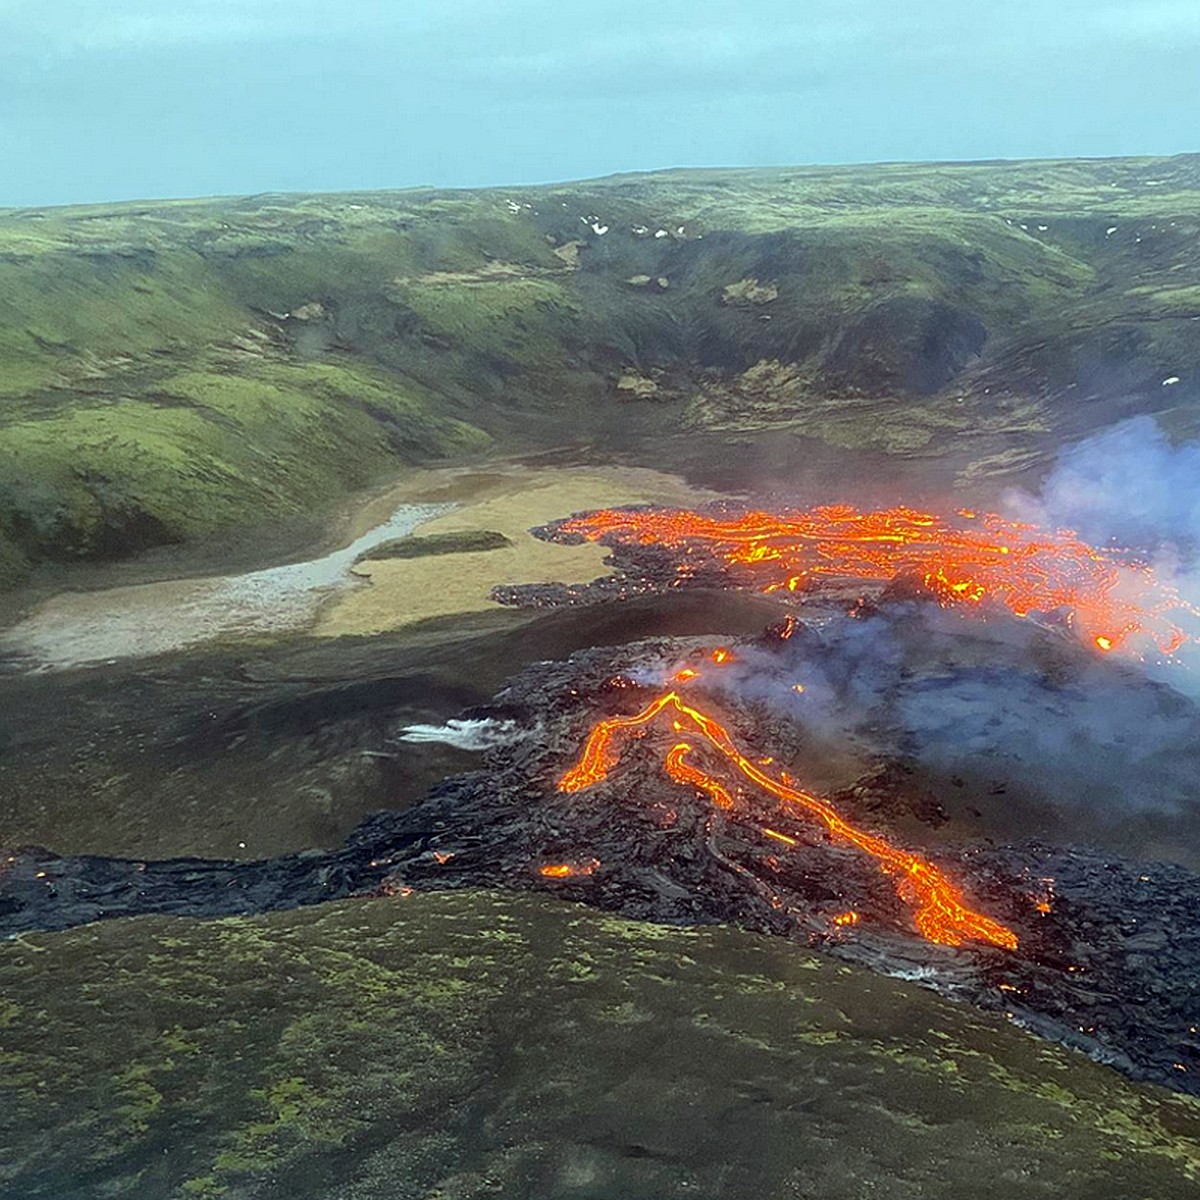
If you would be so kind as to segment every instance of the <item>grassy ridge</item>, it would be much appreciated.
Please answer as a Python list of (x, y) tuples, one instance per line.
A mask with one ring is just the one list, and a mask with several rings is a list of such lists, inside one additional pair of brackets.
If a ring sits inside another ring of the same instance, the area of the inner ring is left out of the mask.
[(672, 434), (751, 439), (779, 430), (811, 441), (896, 455), (935, 454), (957, 434), (989, 435), (1009, 458), (1133, 407), (1167, 410), (1175, 428), (1189, 431), (1200, 358), (1194, 322), (1200, 318), (1200, 158), (1158, 160), (659, 173), (557, 187), (248, 198), (0, 212), (0, 585), (40, 561), (102, 558), (318, 508), (400, 466), (499, 444), (520, 448), (581, 440), (663, 464)]
[(634, 923), (543, 898), (481, 893), (416, 894), (406, 898), (350, 901), (300, 911), (217, 921), (159, 918), (104, 923), (14, 943), (0, 968), (0, 1023), (6, 1047), (0, 1089), (0, 1196), (69, 1200), (130, 1193), (147, 1200), (181, 1197), (509, 1198), (738, 1196), (987, 1200), (999, 1194), (1074, 1200), (1181, 1199), (1195, 1195), (1199, 1109), (1194, 1101), (1133, 1084), (1112, 1071), (1011, 1027), (1000, 1017), (949, 1003), (918, 987), (810, 955), (783, 941), (721, 928), (687, 930)]
[(185, 250), (149, 255), (144, 248), (120, 247), (77, 255), (55, 249), (16, 263), (0, 263), (4, 299), (0, 306), (0, 580), (17, 578), (30, 561), (112, 557), (154, 545), (197, 538), (221, 529), (310, 511), (396, 471), (398, 464), (421, 462), (486, 446), (486, 434), (451, 415), (419, 384), (396, 377), (368, 360), (346, 356), (308, 362), (297, 356), (277, 325), (258, 316), (221, 272)]

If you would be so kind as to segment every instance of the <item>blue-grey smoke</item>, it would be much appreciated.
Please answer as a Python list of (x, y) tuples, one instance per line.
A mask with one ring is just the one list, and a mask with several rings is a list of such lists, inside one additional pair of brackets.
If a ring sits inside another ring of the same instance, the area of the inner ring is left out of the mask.
[(1063, 452), (1038, 496), (1014, 491), (1007, 496), (1007, 506), (1015, 515), (1048, 526), (1072, 529), (1096, 545), (1123, 545), (1159, 558), (1167, 550), (1189, 564), (1200, 542), (1200, 442), (1173, 445), (1152, 416), (1138, 416), (1103, 431)]

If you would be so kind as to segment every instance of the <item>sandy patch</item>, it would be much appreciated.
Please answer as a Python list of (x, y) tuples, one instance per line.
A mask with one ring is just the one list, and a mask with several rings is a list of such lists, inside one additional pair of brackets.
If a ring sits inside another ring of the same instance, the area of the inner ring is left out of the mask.
[(604, 561), (607, 550), (599, 545), (563, 546), (543, 542), (529, 535), (528, 529), (581, 510), (632, 503), (698, 504), (715, 496), (691, 487), (677, 477), (639, 468), (544, 468), (513, 466), (424, 472), (422, 478), (406, 482), (391, 499), (422, 503), (454, 503), (455, 510), (419, 526), (417, 534), (494, 530), (506, 535), (513, 545), (496, 550), (360, 563), (353, 570), (372, 584), (333, 599), (322, 613), (313, 632), (326, 636), (383, 632), (425, 619), (497, 607), (489, 594), (497, 585), (548, 582), (586, 582), (610, 572)]
[(30, 670), (53, 670), (166, 653), (224, 637), (257, 636), (301, 631), (314, 621), (327, 597), (358, 582), (351, 570), (357, 557), (379, 543), (406, 535), (441, 509), (436, 505), (397, 504), (393, 499), (383, 503), (373, 499), (354, 520), (355, 540), (315, 559), (235, 575), (155, 582), (88, 592), (67, 592), (46, 601), (28, 617), (0, 635), (0, 652)]

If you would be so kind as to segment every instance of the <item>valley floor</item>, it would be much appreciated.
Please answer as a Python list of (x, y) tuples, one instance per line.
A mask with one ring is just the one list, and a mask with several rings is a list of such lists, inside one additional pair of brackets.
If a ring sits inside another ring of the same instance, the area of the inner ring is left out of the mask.
[[(337, 527), (349, 527), (355, 540), (315, 559), (239, 574), (159, 581), (104, 589), (64, 592), (41, 601), (26, 618), (0, 636), (0, 648), (19, 669), (63, 669), (129, 658), (149, 657), (207, 643), (314, 631), (322, 637), (372, 634), (429, 619), (496, 608), (490, 594), (496, 586), (543, 582), (582, 583), (606, 574), (606, 550), (598, 545), (558, 546), (532, 537), (528, 529), (576, 511), (636, 503), (695, 504), (715, 497), (675, 477), (644, 469), (611, 466), (542, 467), (502, 459), (470, 466), (416, 471), (392, 487), (371, 494)], [(474, 533), (500, 535), (496, 548), (394, 558), (376, 557), (390, 538)]]

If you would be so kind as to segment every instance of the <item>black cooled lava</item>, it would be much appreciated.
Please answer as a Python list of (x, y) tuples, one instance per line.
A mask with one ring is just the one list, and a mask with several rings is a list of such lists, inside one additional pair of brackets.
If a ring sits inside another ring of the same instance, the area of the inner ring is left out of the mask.
[[(335, 852), (312, 851), (254, 863), (185, 860), (138, 862), (20, 850), (0, 855), (0, 930), (11, 935), (140, 913), (174, 913), (208, 917), (302, 906), (352, 895), (423, 889), (495, 887), (547, 891), (630, 917), (667, 923), (730, 923), (805, 943), (986, 1007), (1141, 1078), (1200, 1095), (1200, 878), (1181, 866), (1144, 866), (1102, 853), (1035, 842), (1001, 846), (976, 843), (921, 850), (978, 908), (1019, 935), (1015, 952), (972, 941), (958, 948), (933, 944), (914, 932), (911, 909), (876, 864), (800, 814), (783, 812), (769, 797), (743, 796), (736, 807), (720, 810), (703, 791), (674, 782), (661, 772), (662, 734), (649, 731), (604, 782), (566, 795), (554, 783), (575, 758), (597, 716), (635, 713), (659, 688), (645, 685), (702, 650), (692, 642), (662, 641), (580, 652), (566, 662), (538, 664), (508, 683), (490, 708), (469, 715), (508, 722), (519, 734), (484, 751), (482, 770), (446, 780), (412, 810), (372, 816)], [(882, 831), (902, 818), (931, 826), (941, 820), (939, 805), (906, 795), (902, 768), (892, 763), (828, 800), (848, 817)], [(760, 754), (787, 748), (764, 744), (750, 709), (718, 693), (711, 698), (742, 743)], [(769, 632), (746, 652), (786, 655), (789, 646)], [(789, 841), (787, 852), (763, 831), (764, 821)]]

